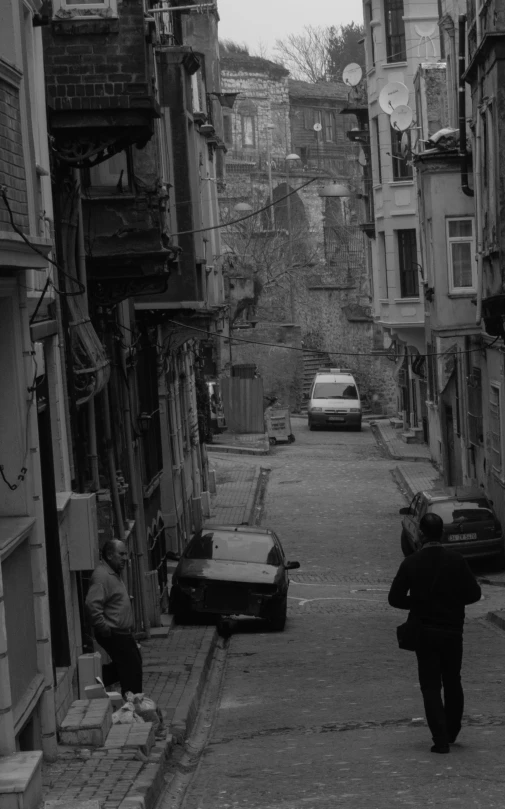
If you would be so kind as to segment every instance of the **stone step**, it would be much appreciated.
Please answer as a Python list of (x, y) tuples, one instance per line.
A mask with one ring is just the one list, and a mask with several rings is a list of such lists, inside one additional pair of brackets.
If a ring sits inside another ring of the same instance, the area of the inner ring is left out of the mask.
[(422, 428), (411, 428), (410, 430), (404, 431), (400, 434), (400, 437), (403, 442), (409, 444), (424, 444), (424, 439), (423, 432)]
[(42, 799), (42, 777), (41, 773), (42, 751), (24, 751), (0, 758), (0, 809), (37, 809)]
[(112, 706), (111, 699), (78, 700), (74, 701), (61, 725), (59, 732), (60, 743), (68, 745), (103, 747), (112, 725)]
[(155, 741), (155, 734), (154, 727), (152, 722), (142, 722), (144, 723), (124, 724), (116, 724), (111, 727), (104, 745), (105, 748), (138, 749), (146, 756), (149, 756), (152, 747)]
[(400, 430), (398, 429), (403, 429), (404, 424), (403, 419), (401, 419), (397, 417), (393, 417), (389, 419), (390, 425), (395, 429)]

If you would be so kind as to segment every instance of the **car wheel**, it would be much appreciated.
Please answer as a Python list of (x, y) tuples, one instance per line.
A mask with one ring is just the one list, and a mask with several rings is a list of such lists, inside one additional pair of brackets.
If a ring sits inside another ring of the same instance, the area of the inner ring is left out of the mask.
[(502, 549), (499, 554), (495, 557), (494, 562), (494, 566), (495, 570), (500, 571), (502, 571), (505, 567), (505, 549)]
[(270, 622), (271, 629), (274, 631), (283, 631), (285, 627), (287, 616), (287, 596), (285, 596), (280, 603), (276, 604), (271, 613)]
[(414, 552), (410, 543), (407, 534), (403, 529), (401, 536), (401, 549), (405, 557), (409, 556)]
[(361, 423), (358, 425), (353, 426), (353, 431), (360, 432), (362, 430), (362, 426)]
[(316, 429), (314, 425), (309, 422), (309, 430), (311, 431), (315, 431), (315, 429)]

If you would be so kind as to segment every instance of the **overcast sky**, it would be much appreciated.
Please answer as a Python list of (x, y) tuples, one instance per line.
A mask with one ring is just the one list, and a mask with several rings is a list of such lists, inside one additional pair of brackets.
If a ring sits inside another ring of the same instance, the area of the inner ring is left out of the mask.
[(363, 22), (362, 0), (218, 0), (218, 7), (220, 18), (219, 33), (220, 39), (229, 39), (249, 45), (252, 53), (256, 51), (260, 42), (271, 51), (276, 39), (282, 38), (291, 33), (300, 33), (305, 25), (321, 26), (347, 24), (352, 21)]

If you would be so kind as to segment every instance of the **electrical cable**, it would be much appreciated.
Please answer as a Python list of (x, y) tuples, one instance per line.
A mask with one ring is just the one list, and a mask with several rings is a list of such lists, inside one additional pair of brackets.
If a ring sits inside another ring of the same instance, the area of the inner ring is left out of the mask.
[[(300, 352), (304, 353), (319, 354), (326, 356), (344, 357), (373, 356), (371, 357), (386, 356), (388, 349), (384, 349), (380, 354), (376, 352), (325, 351), (321, 350), (250, 340), (233, 336), (229, 336), (213, 333), (207, 330), (181, 323), (168, 318), (165, 322), (171, 323), (176, 326), (205, 334), (208, 338), (217, 337), (224, 340), (231, 340), (261, 346), (271, 347)], [(414, 354), (406, 352), (398, 356), (398, 360), (403, 360), (407, 358), (419, 359), (421, 357), (427, 358), (428, 357), (467, 354), (483, 350), (483, 346), (479, 346), (471, 349), (463, 349), (452, 352), (446, 351)], [(499, 338), (498, 335), (487, 348), (492, 347)]]
[[(60, 273), (79, 286), (79, 290), (74, 292), (68, 292), (57, 289), (52, 280), (49, 281), (57, 293), (63, 296), (74, 296), (86, 293), (86, 289), (79, 279), (75, 278), (65, 271), (58, 262), (47, 256), (33, 244), (29, 240), (20, 228), (16, 224), (14, 220), (13, 214), (7, 194), (7, 188), (3, 184), (0, 188), (0, 193), (8, 212), (11, 225), (14, 231), (18, 234), (31, 250), (39, 255), (46, 261), (47, 261), (57, 268)], [(45, 294), (45, 289), (43, 294)]]
[(297, 188), (276, 200), (256, 210), (249, 213), (244, 216), (231, 221), (216, 225), (197, 229), (168, 234), (168, 238), (174, 238), (182, 235), (186, 235), (220, 229), (239, 223), (257, 215), (260, 213), (273, 207), (310, 184), (321, 179), (321, 177), (314, 177), (301, 185)]

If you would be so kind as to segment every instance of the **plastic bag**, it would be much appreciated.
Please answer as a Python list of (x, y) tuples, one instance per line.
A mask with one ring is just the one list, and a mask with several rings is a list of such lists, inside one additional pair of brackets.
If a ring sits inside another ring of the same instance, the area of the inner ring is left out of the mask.
[(136, 713), (134, 704), (129, 700), (112, 714), (112, 724), (126, 724), (143, 723), (144, 719)]
[(163, 725), (163, 719), (161, 713), (157, 707), (156, 703), (150, 698), (143, 693), (139, 693), (134, 695), (130, 691), (126, 695), (127, 699), (133, 704), (136, 715), (141, 717), (144, 722), (152, 722), (156, 733), (159, 725)]

